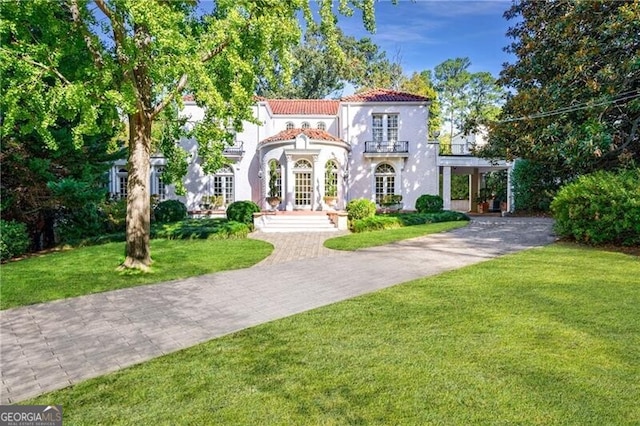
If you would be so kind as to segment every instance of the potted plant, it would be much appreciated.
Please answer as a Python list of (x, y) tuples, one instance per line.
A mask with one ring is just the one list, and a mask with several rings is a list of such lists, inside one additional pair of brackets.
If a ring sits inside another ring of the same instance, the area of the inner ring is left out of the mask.
[(326, 204), (331, 207), (335, 207), (338, 199), (337, 194), (337, 185), (335, 181), (331, 179), (329, 179), (325, 186), (325, 194), (323, 198)]
[(478, 213), (488, 213), (489, 209), (489, 200), (490, 192), (491, 191), (486, 188), (481, 188), (483, 189), (480, 189), (479, 195), (476, 199), (476, 201), (478, 209)]
[(267, 203), (271, 206), (272, 210), (275, 210), (278, 205), (280, 204), (281, 200), (278, 193), (278, 189), (277, 182), (278, 178), (277, 163), (276, 161), (271, 161), (269, 165), (269, 194), (266, 198)]
[(380, 205), (386, 210), (397, 211), (401, 210), (403, 206), (401, 202), (402, 202), (402, 195), (396, 194), (386, 194), (381, 198)]

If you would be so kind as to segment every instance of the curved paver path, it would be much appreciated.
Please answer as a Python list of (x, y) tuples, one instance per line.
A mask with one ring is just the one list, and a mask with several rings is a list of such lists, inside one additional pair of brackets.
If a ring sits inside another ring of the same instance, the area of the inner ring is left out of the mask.
[(337, 234), (256, 234), (251, 237), (272, 241), (277, 246), (272, 258), (250, 268), (201, 276), (183, 280), (119, 290), (7, 310), (0, 312), (1, 377), (0, 404), (12, 403), (135, 364), (245, 328), (418, 278), (478, 262), (503, 254), (550, 243), (554, 240), (551, 230), (551, 220), (533, 218), (491, 218), (475, 218), (469, 226), (448, 232), (352, 252), (331, 252), (320, 248), (323, 240)]

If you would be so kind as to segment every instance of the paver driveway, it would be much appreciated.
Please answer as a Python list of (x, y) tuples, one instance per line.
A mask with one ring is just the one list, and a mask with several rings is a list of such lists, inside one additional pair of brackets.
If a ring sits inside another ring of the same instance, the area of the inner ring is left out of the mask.
[(452, 231), (353, 252), (334, 252), (321, 247), (323, 240), (337, 234), (255, 234), (251, 236), (273, 242), (276, 248), (272, 257), (250, 268), (207, 275), (170, 282), (119, 290), (7, 310), (0, 312), (1, 404), (12, 403), (135, 364), (245, 328), (425, 276), (479, 262), (503, 254), (550, 243), (554, 240), (551, 230), (552, 220), (539, 218), (490, 218), (474, 218), (469, 226)]

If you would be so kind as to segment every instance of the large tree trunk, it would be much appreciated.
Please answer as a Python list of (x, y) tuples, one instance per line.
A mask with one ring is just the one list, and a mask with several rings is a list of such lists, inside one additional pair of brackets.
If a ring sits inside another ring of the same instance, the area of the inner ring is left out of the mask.
[(126, 221), (126, 258), (122, 266), (124, 268), (133, 268), (147, 270), (151, 262), (149, 239), (150, 231), (150, 193), (149, 189), (150, 165), (151, 120), (143, 110), (129, 116), (129, 141), (127, 214)]

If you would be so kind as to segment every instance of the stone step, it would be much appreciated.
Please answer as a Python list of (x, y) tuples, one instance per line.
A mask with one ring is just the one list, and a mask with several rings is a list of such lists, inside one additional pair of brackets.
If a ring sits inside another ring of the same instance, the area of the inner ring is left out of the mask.
[(255, 221), (256, 228), (263, 232), (332, 232), (337, 231), (336, 227), (329, 219), (327, 215), (313, 214), (303, 215), (305, 214), (265, 214)]

